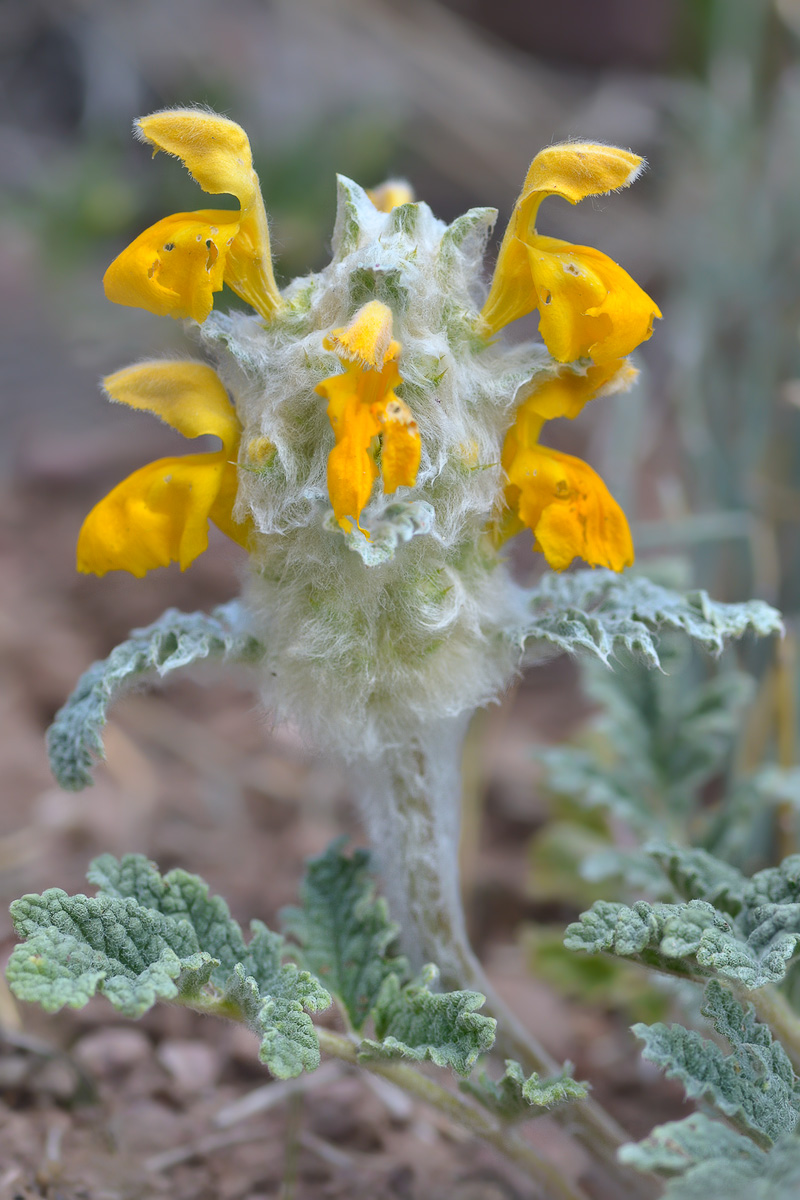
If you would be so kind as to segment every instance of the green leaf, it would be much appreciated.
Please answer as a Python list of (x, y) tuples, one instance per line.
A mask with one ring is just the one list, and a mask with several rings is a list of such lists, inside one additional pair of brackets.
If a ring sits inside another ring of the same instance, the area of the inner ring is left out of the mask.
[(648, 854), (659, 863), (676, 892), (686, 900), (699, 899), (706, 901), (733, 918), (742, 911), (749, 881), (740, 871), (702, 849), (655, 842), (644, 847)]
[(519, 1063), (512, 1060), (505, 1060), (505, 1073), (498, 1081), (491, 1080), (483, 1070), (475, 1080), (470, 1079), (459, 1082), (460, 1089), (471, 1095), (503, 1121), (512, 1122), (539, 1116), (577, 1100), (585, 1099), (588, 1095), (589, 1085), (573, 1080), (571, 1064), (567, 1063), (560, 1075), (543, 1080), (535, 1072), (526, 1079)]
[(642, 1171), (670, 1175), (680, 1174), (701, 1163), (708, 1161), (722, 1160), (738, 1164), (763, 1164), (767, 1155), (748, 1138), (721, 1121), (714, 1120), (702, 1113), (695, 1113), (690, 1117), (658, 1126), (641, 1142), (623, 1145), (618, 1152), (619, 1160)]
[(684, 633), (714, 654), (720, 654), (727, 640), (740, 638), (749, 632), (761, 637), (783, 631), (779, 612), (760, 600), (737, 604), (721, 604), (710, 599), (704, 590), (680, 594), (630, 572), (619, 575), (610, 571), (597, 569), (546, 575), (529, 597), (528, 608), (531, 620), (520, 633), (525, 643), (543, 643), (571, 653), (583, 650), (605, 662), (625, 650), (653, 669), (661, 666), (656, 634), (672, 630)]
[(429, 988), (438, 981), (438, 969), (429, 963), (422, 971), (416, 981), (402, 986), (396, 974), (386, 976), (373, 1011), (376, 1039), (364, 1039), (359, 1050), (359, 1058), (407, 1058), (417, 1061), (429, 1060), (440, 1066), (448, 1066), (461, 1075), (467, 1075), (478, 1057), (490, 1048), (494, 1041), (496, 1021), (476, 1012), (486, 1000), (480, 993), (465, 991), (434, 993)]
[[(307, 999), (300, 1000), (295, 984), (296, 980), (287, 967), (278, 967), (276, 958), (273, 987), (266, 986), (253, 976), (247, 974), (243, 964), (237, 964), (226, 982), (222, 1000), (222, 1007), (229, 1005), (240, 1012), (246, 1024), (260, 1036), (259, 1059), (268, 1066), (273, 1076), (283, 1079), (297, 1076), (304, 1070), (315, 1070), (320, 1061), (319, 1043), (312, 1023), (302, 1008), (304, 1004), (308, 1007)], [(266, 930), (271, 939), (277, 937)]]
[(326, 986), (341, 1004), (353, 1029), (360, 1030), (376, 1001), (387, 975), (407, 976), (407, 962), (402, 958), (389, 956), (387, 952), (399, 933), (399, 927), (389, 919), (385, 899), (376, 897), (374, 880), (369, 872), (370, 855), (359, 848), (349, 857), (341, 853), (343, 838), (335, 840), (324, 854), (308, 863), (301, 889), (302, 908), (287, 908), (281, 913), (284, 929), (299, 942), (299, 958), (303, 966), (325, 981)]
[(98, 991), (126, 1016), (139, 1017), (159, 1000), (175, 1000), (183, 990), (194, 991), (208, 981), (216, 960), (201, 951), (190, 923), (170, 920), (158, 912), (142, 908), (134, 899), (122, 900), (107, 896), (68, 895), (60, 889), (49, 889), (41, 895), (27, 895), (11, 904), (11, 914), (16, 930), (27, 942), (14, 949), (7, 970), (9, 984), (19, 999), (37, 1003), (51, 1013), (65, 1006), (80, 1008)]
[(633, 1032), (644, 1041), (643, 1056), (663, 1069), (668, 1076), (679, 1079), (689, 1099), (699, 1099), (728, 1119), (740, 1130), (768, 1146), (796, 1128), (800, 1114), (800, 1086), (785, 1051), (773, 1038), (768, 1026), (757, 1023), (752, 1005), (743, 1007), (727, 989), (713, 980), (708, 986), (702, 1011), (712, 1020), (717, 1032), (731, 1044), (732, 1053), (726, 1055), (718, 1045), (679, 1025), (633, 1026)]
[(664, 1193), (664, 1200), (714, 1200), (718, 1197), (728, 1200), (796, 1200), (800, 1192), (800, 1139), (791, 1136), (781, 1140), (769, 1153), (754, 1153), (750, 1161), (733, 1153), (729, 1156), (710, 1159), (689, 1170), (684, 1176), (671, 1182)]
[(281, 964), (283, 939), (258, 921), (251, 922), (252, 938), (248, 944), (223, 899), (210, 896), (205, 881), (178, 868), (164, 877), (143, 856), (129, 855), (118, 861), (108, 854), (93, 862), (88, 877), (101, 889), (96, 897), (70, 896), (57, 889), (16, 901), (10, 910), (18, 933), (28, 941), (14, 949), (8, 968), (9, 985), (19, 998), (37, 1002), (49, 1011), (85, 1005), (94, 993), (101, 993), (124, 1015), (139, 1016), (159, 1000), (171, 1000), (244, 1021), (261, 1036), (260, 1057), (280, 1079), (319, 1065), (319, 1047), (309, 1013), (330, 1006), (331, 996), (313, 976), (291, 964)]
[(686, 977), (705, 980), (716, 975), (735, 980), (751, 990), (782, 979), (800, 938), (799, 930), (785, 926), (800, 924), (800, 907), (791, 905), (776, 914), (765, 905), (752, 916), (761, 918), (747, 938), (727, 916), (704, 901), (694, 900), (686, 904), (649, 904), (641, 900), (632, 906), (600, 901), (567, 928), (564, 945), (569, 949), (597, 953), (603, 951), (638, 961), (647, 966)]
[(107, 659), (96, 662), (85, 672), (69, 699), (56, 715), (47, 737), (51, 767), (58, 782), (64, 789), (77, 791), (91, 784), (91, 773), (95, 760), (103, 758), (102, 732), (110, 705), (120, 693), (149, 673), (155, 672), (160, 676), (210, 657), (248, 662), (255, 662), (263, 652), (258, 641), (243, 628), (242, 610), (236, 601), (218, 608), (210, 615), (199, 612), (187, 614), (174, 609), (167, 610), (155, 624), (132, 632), (130, 638), (115, 648)]

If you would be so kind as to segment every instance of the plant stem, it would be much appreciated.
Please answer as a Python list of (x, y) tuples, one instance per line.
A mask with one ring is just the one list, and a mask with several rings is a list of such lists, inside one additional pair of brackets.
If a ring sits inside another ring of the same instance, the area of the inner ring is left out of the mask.
[(437, 1083), (419, 1069), (403, 1063), (359, 1059), (355, 1045), (346, 1037), (317, 1026), (320, 1047), (327, 1053), (385, 1078), (406, 1092), (434, 1108), (475, 1135), (487, 1141), (545, 1191), (548, 1200), (588, 1200), (585, 1192), (565, 1179), (553, 1165), (540, 1157), (534, 1150), (511, 1131), (454, 1093)]
[(743, 988), (736, 988), (737, 997), (743, 1005), (752, 1003), (760, 1020), (771, 1028), (776, 1038), (784, 1048), (796, 1071), (800, 1072), (800, 1017), (791, 1007), (783, 994), (771, 986), (766, 986), (754, 991), (748, 991)]
[[(381, 866), (390, 912), (401, 926), (403, 947), (415, 967), (431, 961), (439, 967), (443, 984), (449, 988), (475, 990), (486, 995), (485, 1012), (498, 1020), (497, 1052), (518, 1060), (527, 1072), (554, 1074), (562, 1068), (496, 994), (468, 941), (459, 889), (458, 852), (461, 783), (460, 762), (467, 716), (431, 722), (408, 736), (403, 744), (388, 747), (381, 758), (363, 765), (360, 795), (362, 817)], [(629, 1137), (597, 1102), (587, 1100), (554, 1114), (594, 1156), (603, 1161), (615, 1180), (618, 1200), (653, 1194), (652, 1181), (617, 1162), (616, 1150)]]

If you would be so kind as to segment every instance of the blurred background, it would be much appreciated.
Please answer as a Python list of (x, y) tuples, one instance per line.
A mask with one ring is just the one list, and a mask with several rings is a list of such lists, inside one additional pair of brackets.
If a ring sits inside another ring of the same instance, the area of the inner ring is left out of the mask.
[[(271, 222), (280, 282), (325, 263), (333, 221), (337, 170), (369, 187), (389, 175), (406, 176), (438, 215), (448, 221), (473, 204), (498, 207), (495, 249), (532, 156), (545, 144), (572, 136), (628, 146), (649, 158), (650, 170), (632, 190), (572, 207), (548, 200), (538, 224), (547, 234), (598, 247), (623, 264), (660, 305), (665, 318), (635, 358), (643, 373), (634, 392), (592, 404), (575, 424), (553, 429), (553, 442), (590, 460), (630, 516), (640, 565), (729, 601), (759, 596), (781, 607), (794, 629), (800, 596), (800, 0), (292, 0), (1, 0), (0, 9), (0, 352), (2, 371), (0, 462), (0, 742), (4, 790), (0, 802), (0, 902), (53, 883), (75, 890), (93, 853), (137, 850), (205, 874), (241, 917), (271, 918), (295, 893), (302, 859), (344, 828), (354, 831), (346, 780), (309, 756), (290, 731), (269, 731), (248, 681), (176, 682), (157, 695), (135, 695), (120, 705), (108, 730), (109, 760), (92, 791), (71, 797), (54, 789), (44, 754), (43, 732), (87, 664), (167, 607), (207, 608), (236, 594), (242, 553), (220, 535), (185, 576), (174, 567), (146, 577), (80, 578), (74, 571), (74, 543), (85, 512), (121, 477), (174, 448), (174, 435), (153, 421), (102, 402), (96, 381), (127, 362), (190, 347), (180, 323), (106, 303), (100, 280), (109, 261), (144, 227), (170, 212), (201, 207), (205, 198), (175, 161), (151, 155), (129, 135), (133, 117), (168, 105), (207, 104), (239, 121), (249, 133)], [(600, 703), (571, 663), (545, 667), (479, 722), (469, 747), (464, 865), (474, 937), (509, 998), (548, 1029), (554, 1054), (571, 1057), (637, 1134), (678, 1109), (669, 1088), (654, 1094), (629, 1045), (619, 980), (607, 980), (600, 1008), (561, 1005), (559, 986), (532, 978), (519, 932), (528, 922), (567, 921), (587, 897), (572, 889), (575, 828), (562, 878), (531, 883), (531, 864), (555, 863), (567, 844), (531, 745), (565, 740)], [(245, 1088), (251, 1050), (226, 1031), (211, 1044), (188, 1014), (149, 1017), (138, 1043), (98, 1049), (95, 1011), (45, 1023), (4, 998), (2, 1019), (16, 1063), (24, 1026), (94, 1069), (105, 1108), (125, 1117), (116, 1149), (133, 1164), (115, 1194), (134, 1194), (143, 1156), (196, 1135), (204, 1086)], [(312, 1133), (370, 1158), (366, 1196), (458, 1195), (459, 1155), (438, 1136), (425, 1142), (432, 1185), (421, 1193), (412, 1165), (419, 1145), (398, 1116), (377, 1115), (349, 1079), (330, 1085), (351, 1093), (309, 1109)], [(795, 766), (795, 677), (791, 640), (741, 658), (756, 678), (737, 698), (724, 752), (696, 804), (710, 804), (725, 772)], [(285, 1113), (273, 1114), (274, 1154), (254, 1184), (246, 1149), (150, 1173), (148, 1195), (269, 1196), (285, 1185)], [(64, 1115), (64, 1096), (42, 1084), (36, 1055), (0, 1075), (0, 1164), (14, 1145), (25, 1178), (46, 1122)], [(746, 837), (756, 866), (795, 846), (796, 776), (788, 774), (770, 802), (776, 822)], [(305, 1146), (297, 1195), (336, 1195), (343, 1167)], [(79, 1136), (69, 1127), (92, 1198), (114, 1177), (92, 1125)], [(539, 569), (524, 534), (515, 555), (522, 574)], [(696, 659), (682, 665), (693, 683), (708, 683), (712, 668)], [(500, 1169), (470, 1150), (472, 1178)], [(115, 1052), (114, 1098), (102, 1090)], [(313, 1169), (327, 1171), (326, 1191), (314, 1191)], [(532, 336), (536, 322), (522, 322), (509, 336)], [(7, 918), (0, 915), (3, 944), (14, 941)], [(16, 1125), (20, 1095), (29, 1116)]]

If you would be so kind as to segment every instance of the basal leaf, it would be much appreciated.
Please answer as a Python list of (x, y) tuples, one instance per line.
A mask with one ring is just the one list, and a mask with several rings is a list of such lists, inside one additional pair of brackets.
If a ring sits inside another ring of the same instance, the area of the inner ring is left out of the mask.
[(652, 842), (645, 847), (648, 854), (660, 865), (678, 895), (687, 900), (698, 899), (706, 901), (731, 917), (736, 917), (742, 909), (749, 881), (740, 871), (702, 849), (664, 843)]
[(668, 1076), (679, 1079), (690, 1099), (698, 1099), (732, 1122), (741, 1131), (755, 1137), (762, 1146), (768, 1146), (795, 1129), (800, 1115), (800, 1088), (786, 1053), (774, 1039), (768, 1027), (756, 1021), (752, 1006), (743, 1007), (727, 989), (712, 980), (707, 989), (703, 1011), (713, 1022), (717, 1032), (729, 1042), (732, 1052), (727, 1054), (716, 1044), (679, 1025), (633, 1026), (633, 1032), (644, 1041), (643, 1056), (663, 1069)]
[(288, 1077), (319, 1063), (318, 1041), (308, 1013), (329, 1006), (332, 998), (312, 975), (282, 961), (283, 939), (255, 920), (249, 944), (221, 897), (211, 896), (203, 879), (178, 869), (163, 877), (144, 856), (129, 855), (118, 861), (108, 854), (93, 862), (89, 879), (101, 888), (97, 897), (71, 896), (57, 889), (16, 901), (11, 907), (15, 926), (26, 942), (14, 950), (7, 972), (14, 994), (53, 1011), (65, 1005), (80, 1007), (95, 993), (103, 994), (124, 1015), (139, 1016), (158, 1000), (171, 1000), (246, 1021), (261, 1037), (260, 1055), (277, 1077)]
[(733, 1200), (796, 1200), (800, 1193), (800, 1138), (790, 1136), (781, 1140), (769, 1153), (755, 1154), (748, 1160), (735, 1153), (703, 1162), (688, 1171), (685, 1175), (670, 1182), (664, 1194), (664, 1200)]
[(485, 999), (480, 993), (465, 991), (434, 993), (429, 987), (438, 981), (438, 969), (429, 963), (414, 982), (402, 986), (396, 974), (386, 976), (373, 1011), (376, 1039), (364, 1039), (360, 1048), (360, 1058), (407, 1058), (419, 1061), (429, 1060), (440, 1066), (448, 1066), (461, 1075), (467, 1075), (478, 1057), (490, 1048), (494, 1041), (496, 1021), (477, 1013)]
[(748, 1137), (736, 1131), (722, 1121), (715, 1120), (702, 1113), (695, 1113), (687, 1118), (657, 1126), (643, 1141), (623, 1145), (618, 1153), (619, 1160), (644, 1172), (652, 1172), (668, 1176), (678, 1175), (701, 1163), (722, 1160), (738, 1166), (750, 1164), (762, 1165), (767, 1155)]
[(404, 959), (386, 953), (399, 934), (398, 926), (389, 919), (385, 900), (376, 896), (374, 880), (369, 872), (369, 853), (358, 848), (349, 858), (341, 853), (342, 839), (338, 839), (319, 857), (309, 862), (301, 889), (302, 907), (285, 909), (282, 915), (284, 929), (299, 942), (301, 964), (319, 978), (340, 1002), (354, 1030), (360, 1030), (375, 1002), (387, 975), (407, 976), (407, 965)]
[(639, 961), (645, 965), (671, 973), (701, 979), (717, 976), (737, 981), (751, 990), (782, 979), (800, 938), (800, 914), (791, 907), (781, 915), (770, 911), (746, 938), (733, 920), (704, 901), (694, 900), (686, 904), (649, 904), (641, 900), (632, 906), (600, 901), (566, 929), (565, 944), (569, 949), (597, 953), (603, 951)]
[(143, 908), (134, 900), (102, 896), (68, 895), (60, 889), (50, 889), (41, 895), (27, 895), (11, 904), (11, 914), (16, 930), (27, 941), (14, 949), (7, 970), (8, 983), (19, 999), (37, 1003), (51, 1013), (65, 1006), (80, 1008), (96, 993), (101, 993), (124, 1015), (138, 1017), (159, 1000), (176, 1000), (182, 989), (193, 990), (206, 983), (216, 962), (211, 955), (202, 952), (189, 922), (171, 920), (157, 912)]
[(483, 1070), (476, 1079), (463, 1080), (458, 1084), (461, 1090), (471, 1095), (487, 1108), (504, 1121), (513, 1122), (539, 1116), (577, 1100), (585, 1099), (588, 1095), (588, 1085), (573, 1080), (571, 1064), (566, 1064), (561, 1075), (542, 1080), (535, 1072), (526, 1079), (519, 1063), (506, 1059), (504, 1075), (498, 1080), (491, 1080)]

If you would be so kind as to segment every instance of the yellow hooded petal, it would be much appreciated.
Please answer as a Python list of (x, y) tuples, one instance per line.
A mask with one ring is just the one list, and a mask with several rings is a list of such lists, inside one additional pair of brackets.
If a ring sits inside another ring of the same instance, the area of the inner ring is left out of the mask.
[(152, 412), (187, 438), (213, 434), (221, 439), (226, 460), (235, 457), (241, 430), (236, 412), (219, 377), (212, 367), (199, 361), (145, 361), (116, 372), (103, 380), (103, 386), (110, 399), (136, 409)]
[(556, 361), (569, 362), (589, 356), (597, 363), (605, 363), (624, 357), (652, 335), (654, 319), (662, 314), (652, 300), (619, 265), (607, 256), (589, 247), (578, 246), (556, 239), (537, 236), (528, 249), (531, 276), (540, 314), (539, 332)]
[(165, 218), (144, 231), (110, 264), (103, 281), (106, 297), (114, 303), (142, 308), (157, 315), (169, 315), (175, 318), (191, 318), (202, 324), (213, 308), (213, 293), (222, 290), (226, 257), (239, 226), (239, 213), (220, 210), (201, 210), (193, 213), (181, 213)]
[(125, 570), (140, 578), (149, 570), (177, 561), (183, 571), (206, 549), (208, 541), (208, 520), (219, 493), (226, 462), (219, 454), (200, 454), (161, 459), (138, 470), (124, 480), (93, 508), (86, 518), (79, 535), (77, 550), (77, 567), (80, 572), (103, 575), (110, 570)]
[(392, 340), (393, 318), (391, 310), (378, 300), (369, 302), (360, 308), (347, 326), (333, 329), (323, 342), (325, 348), (334, 350), (341, 359), (380, 371), (388, 360), (396, 359), (400, 349), (399, 344)]
[(373, 189), (368, 189), (367, 194), (375, 208), (384, 213), (390, 213), (395, 207), (414, 202), (415, 198), (414, 190), (406, 181), (390, 179)]
[[(559, 361), (572, 361), (589, 353), (599, 362), (626, 355), (652, 333), (652, 320), (661, 314), (655, 304), (614, 261), (597, 251), (538, 235), (534, 225), (542, 199), (555, 194), (574, 204), (591, 195), (603, 194), (631, 184), (644, 167), (644, 160), (624, 149), (590, 143), (565, 143), (545, 148), (533, 161), (503, 238), (489, 294), (481, 312), (481, 328), (488, 336), (538, 307), (540, 312), (540, 332), (550, 352)], [(558, 315), (545, 310), (555, 302), (560, 304)]]
[(517, 235), (523, 237), (528, 222), (531, 232), (538, 206), (547, 195), (558, 195), (574, 205), (589, 196), (605, 194), (632, 184), (644, 169), (645, 163), (642, 157), (618, 147), (586, 142), (566, 142), (547, 147), (537, 154), (530, 166), (515, 208), (515, 215), (518, 219)]
[(408, 406), (391, 392), (380, 412), (383, 438), (381, 458), (381, 472), (385, 494), (391, 494), (400, 486), (412, 487), (416, 481), (421, 455), (421, 441), (418, 427)]
[(173, 109), (140, 118), (135, 124), (137, 135), (156, 149), (179, 158), (202, 188), (211, 194), (230, 193), (240, 201), (241, 210), (237, 217), (238, 225), (228, 253), (225, 269), (225, 282), (263, 316), (269, 319), (283, 304), (273, 275), (268, 224), (258, 178), (253, 168), (251, 149), (246, 133), (237, 123), (216, 114), (188, 109)]
[(253, 169), (251, 149), (246, 133), (236, 122), (213, 113), (192, 109), (171, 109), (151, 114), (138, 119), (133, 125), (137, 137), (154, 147), (154, 153), (160, 150), (180, 159), (202, 189), (211, 194), (230, 193), (238, 198), (243, 209), (253, 203), (256, 192), (260, 191), (257, 177)]
[(576, 556), (594, 566), (602, 566), (619, 571), (632, 564), (634, 555), (631, 535), (624, 513), (610, 494), (601, 478), (582, 460), (542, 446), (518, 450), (508, 472), (510, 486), (519, 490), (515, 498), (519, 519), (535, 533), (535, 548), (542, 550), (550, 567), (558, 571), (565, 569)]

